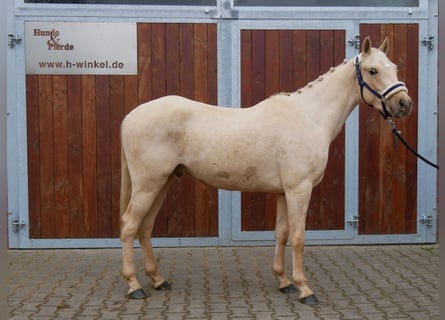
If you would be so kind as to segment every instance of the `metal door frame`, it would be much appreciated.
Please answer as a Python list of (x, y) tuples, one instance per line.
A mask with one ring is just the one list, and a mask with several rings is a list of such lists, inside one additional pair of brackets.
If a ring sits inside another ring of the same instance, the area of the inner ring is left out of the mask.
[[(24, 37), (24, 21), (98, 21), (121, 22), (170, 22), (217, 23), (218, 105), (240, 107), (240, 70), (239, 65), (240, 43), (240, 30), (244, 28), (279, 29), (346, 29), (346, 40), (359, 34), (359, 23), (418, 23), (420, 39), (431, 34), (437, 39), (437, 1), (419, 0), (419, 8), (364, 8), (356, 7), (352, 10), (336, 7), (317, 8), (261, 7), (249, 8), (243, 7), (233, 8), (233, 0), (217, 0), (216, 7), (182, 7), (107, 5), (25, 5), (22, 0), (16, 0), (10, 11), (11, 21), (10, 32)], [(92, 239), (30, 239), (26, 225), (28, 221), (28, 202), (25, 64), (24, 43), (20, 43), (13, 49), (7, 51), (8, 82), (8, 135), (7, 139), (8, 175), (8, 230), (9, 248), (47, 248), (120, 247), (120, 242), (118, 238)], [(358, 235), (358, 230), (346, 221), (358, 211), (358, 155), (358, 127), (358, 107), (347, 120), (345, 138), (345, 173), (345, 231), (306, 231), (306, 244), (418, 243), (436, 242), (436, 213), (437, 172), (418, 161), (418, 212), (417, 235)], [(219, 236), (214, 238), (153, 238), (153, 246), (178, 246), (265, 245), (273, 243), (273, 232), (240, 232), (240, 193), (223, 190), (219, 190)], [(425, 107), (419, 114), (418, 125), (419, 152), (434, 162), (437, 158), (437, 84), (429, 87), (428, 83), (437, 83), (437, 45), (431, 50), (419, 43), (419, 104)], [(14, 219), (25, 224), (18, 234), (12, 231), (12, 223)], [(347, 45), (346, 50), (347, 59), (353, 57), (357, 51)], [(423, 216), (432, 215), (432, 226), (421, 222)], [(356, 15), (351, 19), (350, 12)], [(329, 11), (329, 19), (325, 18)]]

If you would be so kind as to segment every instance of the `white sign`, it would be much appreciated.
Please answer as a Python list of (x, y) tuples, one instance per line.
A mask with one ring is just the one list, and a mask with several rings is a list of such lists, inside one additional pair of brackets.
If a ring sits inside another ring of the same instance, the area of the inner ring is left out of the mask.
[(25, 22), (26, 74), (119, 74), (124, 75), (137, 74), (137, 38), (136, 23), (107, 23), (85, 22)]

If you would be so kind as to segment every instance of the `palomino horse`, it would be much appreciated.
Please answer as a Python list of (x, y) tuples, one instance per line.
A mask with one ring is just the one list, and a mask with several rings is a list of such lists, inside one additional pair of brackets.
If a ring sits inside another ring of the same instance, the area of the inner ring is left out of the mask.
[[(303, 261), (304, 238), (306, 215), (312, 189), (321, 181), (327, 163), (329, 146), (340, 131), (351, 111), (362, 100), (382, 113), (384, 117), (401, 117), (410, 114), (412, 104), (405, 85), (397, 80), (397, 67), (386, 56), (388, 45), (387, 38), (378, 49), (372, 47), (369, 37), (364, 40), (361, 53), (354, 58), (334, 68), (296, 92), (277, 94), (250, 108), (243, 109), (217, 107), (176, 96), (168, 96), (142, 104), (129, 113), (122, 122), (121, 240), (123, 247), (123, 275), (129, 286), (128, 297), (135, 299), (147, 298), (136, 276), (134, 265), (133, 242), (137, 235), (143, 251), (145, 272), (152, 280), (156, 289), (170, 289), (170, 284), (160, 275), (152, 252), (151, 235), (156, 216), (175, 177), (186, 173), (214, 187), (231, 190), (271, 192), (277, 193), (276, 246), (273, 264), (273, 271), (279, 281), (279, 289), (283, 292), (299, 292), (299, 300), (306, 304), (316, 304), (318, 300), (310, 288), (304, 274)], [(293, 261), (292, 283), (284, 272), (284, 253), (289, 235)]]

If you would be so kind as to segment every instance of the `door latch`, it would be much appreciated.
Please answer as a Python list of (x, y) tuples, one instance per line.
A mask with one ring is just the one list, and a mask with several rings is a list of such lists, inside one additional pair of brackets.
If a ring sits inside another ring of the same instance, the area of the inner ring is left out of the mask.
[(12, 230), (14, 233), (18, 233), (26, 224), (24, 220), (16, 218), (12, 220)]
[(421, 219), (420, 217), (420, 222), (424, 224), (428, 227), (432, 227), (433, 225), (433, 215), (431, 214), (427, 214), (429, 215), (422, 214)]
[(353, 215), (355, 216), (351, 216), (347, 221), (349, 224), (356, 228), (358, 227), (359, 223), (359, 219), (358, 215)]

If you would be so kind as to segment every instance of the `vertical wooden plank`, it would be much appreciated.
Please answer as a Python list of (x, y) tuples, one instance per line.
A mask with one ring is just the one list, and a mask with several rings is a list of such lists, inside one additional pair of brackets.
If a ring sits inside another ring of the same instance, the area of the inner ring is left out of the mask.
[(152, 24), (148, 23), (138, 23), (137, 27), (138, 57), (138, 89), (139, 103), (143, 103), (148, 101), (152, 99), (152, 87), (151, 83), (152, 77), (152, 60)]
[[(167, 195), (167, 198), (158, 215), (155, 226), (155, 233), (164, 236), (181, 236), (182, 224), (181, 226), (182, 204), (182, 181), (178, 179), (174, 182)], [(180, 24), (176, 23), (166, 24), (166, 64), (169, 66), (166, 69), (166, 86), (167, 94), (180, 94)]]
[[(318, 228), (321, 230), (340, 230), (344, 229), (344, 175), (345, 171), (344, 166), (344, 130), (342, 130), (330, 146), (328, 162), (323, 179), (319, 187), (319, 195), (320, 199), (319, 208), (319, 223)], [(343, 37), (335, 38), (334, 31), (328, 30), (322, 30), (320, 33), (320, 67), (321, 73), (327, 72), (331, 66), (336, 65), (335, 58), (335, 53), (336, 49), (342, 52), (342, 54), (337, 53), (337, 56), (345, 56), (345, 39), (343, 31)], [(340, 43), (335, 47), (335, 41)]]
[[(387, 234), (391, 233), (392, 225), (392, 219), (394, 215), (395, 206), (393, 194), (395, 190), (393, 182), (393, 167), (394, 163), (393, 158), (393, 147), (394, 143), (392, 135), (387, 131), (380, 131), (380, 154), (379, 161), (381, 180), (380, 189), (382, 203), (380, 207), (382, 211), (382, 219), (380, 227), (382, 232)], [(394, 43), (394, 24), (382, 24), (380, 28), (380, 39), (374, 42), (374, 46), (379, 46), (386, 35), (391, 43)], [(389, 46), (388, 57), (392, 60), (394, 60), (394, 46)], [(381, 127), (382, 130), (388, 129), (386, 122), (382, 119), (380, 119)]]
[(307, 32), (300, 30), (294, 30), (293, 33), (293, 76), (294, 74), (293, 82), (296, 89), (300, 88), (306, 85), (307, 81), (307, 52), (306, 48), (307, 38)]
[(203, 102), (207, 101), (208, 84), (207, 79), (208, 70), (207, 51), (208, 50), (207, 45), (208, 40), (207, 37), (207, 25), (198, 23), (193, 25), (194, 32), (193, 45), (194, 67), (194, 96), (197, 101)]
[(306, 43), (307, 53), (307, 74), (306, 83), (315, 80), (319, 76), (321, 72), (320, 67), (320, 31), (316, 30), (308, 30), (307, 33)]
[[(284, 90), (280, 86), (280, 59), (281, 55), (280, 48), (280, 30), (267, 30), (265, 33), (265, 98)], [(262, 228), (268, 230), (272, 229), (275, 225), (276, 215), (276, 195), (268, 193), (261, 193), (257, 196), (261, 199), (257, 204), (262, 206), (264, 212), (258, 220), (262, 220)], [(251, 214), (258, 214), (256, 211)]]
[[(246, 54), (250, 51), (251, 53), (251, 64), (250, 62), (251, 69), (250, 74), (251, 78), (250, 89), (250, 102), (248, 106), (253, 105), (265, 99), (266, 93), (266, 30), (250, 30), (251, 43), (244, 42), (245, 44), (250, 45), (250, 49), (246, 49)], [(241, 192), (241, 230), (244, 231), (261, 230), (264, 228), (266, 212), (265, 209), (265, 194), (259, 193)]]
[(139, 102), (138, 81), (138, 76), (136, 75), (127, 75), (125, 76), (124, 77), (124, 106), (125, 114), (127, 114), (137, 106), (138, 106)]
[[(335, 199), (331, 207), (330, 206), (328, 224), (323, 228), (333, 230), (343, 230), (345, 222), (344, 216), (345, 212), (345, 132), (344, 127), (332, 144), (330, 152), (330, 164), (328, 161), (328, 171), (335, 174), (332, 184), (335, 185), (335, 188), (329, 188), (331, 194), (328, 199)], [(343, 30), (335, 30), (333, 35), (334, 41), (333, 45), (334, 49), (333, 56), (333, 65), (339, 65), (345, 58), (346, 54), (345, 50), (346, 36), (346, 32)], [(337, 193), (335, 193), (334, 189), (337, 189)]]
[(279, 82), (280, 91), (289, 92), (298, 89), (294, 87), (293, 78), (293, 68), (294, 70), (293, 61), (293, 34), (292, 30), (280, 30), (279, 49), (279, 64), (280, 84)]
[[(359, 152), (359, 175), (360, 179), (359, 188), (359, 234), (369, 234), (373, 233), (372, 226), (379, 225), (380, 218), (380, 210), (374, 206), (380, 202), (380, 195), (378, 191), (377, 179), (373, 179), (373, 177), (379, 177), (379, 172), (377, 164), (378, 162), (378, 156), (380, 151), (378, 145), (377, 140), (380, 124), (379, 114), (361, 102), (359, 112), (360, 123), (359, 138), (360, 147)], [(378, 29), (369, 24), (360, 24), (360, 34), (364, 37), (369, 36), (373, 39), (380, 39), (380, 33)]]
[(166, 45), (165, 32), (165, 24), (161, 23), (153, 23), (152, 26), (151, 66), (152, 70), (151, 87), (152, 85), (152, 100), (166, 95), (166, 64), (165, 59), (166, 53), (165, 49)]
[[(204, 24), (194, 24), (194, 33), (193, 46), (194, 50), (193, 54), (194, 60), (194, 98), (198, 101), (203, 102), (207, 101), (208, 84), (207, 77), (208, 73), (207, 54), (207, 26)], [(195, 224), (196, 236), (201, 236), (206, 235), (209, 225), (209, 216), (207, 199), (208, 197), (208, 187), (200, 181), (195, 181), (194, 185), (195, 197)]]
[(40, 183), (41, 197), (40, 201), (41, 207), (41, 238), (53, 238), (55, 235), (55, 194), (54, 185), (55, 181), (54, 172), (54, 159), (53, 110), (53, 80), (51, 75), (41, 75), (39, 78), (39, 106), (40, 142)]
[(39, 117), (39, 75), (26, 75), (26, 101), (27, 123), (28, 164), (28, 183), (29, 235), (30, 239), (36, 238), (40, 238), (40, 232), (41, 226), (40, 217), (41, 213), (40, 208), (41, 205), (40, 200), (40, 188), (41, 184), (40, 179), (40, 140)]
[[(180, 89), (181, 95), (193, 99), (194, 95), (194, 53), (193, 46), (194, 44), (193, 39), (194, 35), (193, 24), (185, 23), (180, 24)], [(191, 177), (186, 176), (182, 178), (183, 187), (182, 190), (182, 202), (183, 206), (182, 213), (182, 231), (181, 229), (182, 236), (195, 236), (196, 232), (195, 227), (195, 204), (194, 200), (195, 196), (194, 181)]]
[(111, 164), (111, 222), (112, 228), (110, 237), (118, 237), (120, 234), (120, 197), (121, 157), (120, 125), (124, 116), (124, 81), (123, 76), (116, 75), (114, 76), (110, 76), (110, 126)]
[(166, 48), (165, 52), (166, 56), (166, 65), (169, 67), (165, 69), (166, 75), (166, 86), (167, 94), (172, 95), (176, 95), (180, 94), (179, 70), (180, 66), (180, 58), (179, 54), (180, 46), (180, 23), (167, 23), (165, 29), (165, 37), (166, 35), (165, 44)]
[(207, 39), (208, 43), (207, 44), (208, 75), (207, 76), (208, 80), (207, 93), (207, 102), (216, 105), (218, 102), (217, 77), (218, 77), (217, 70), (217, 23), (212, 24), (207, 24), (207, 35), (208, 33)]
[[(393, 189), (392, 200), (394, 204), (390, 222), (391, 228), (391, 233), (403, 234), (406, 227), (406, 219), (405, 214), (407, 210), (407, 202), (403, 200), (407, 193), (406, 186), (406, 154), (402, 148), (392, 151), (392, 168)], [(394, 36), (392, 44), (394, 58), (393, 62), (398, 66), (398, 76), (400, 80), (406, 82), (407, 38), (407, 24), (394, 24)], [(406, 121), (397, 121), (398, 130), (406, 133)]]
[[(307, 59), (306, 61), (307, 65), (307, 74), (306, 83), (314, 80), (319, 76), (320, 72), (320, 31), (316, 30), (308, 30), (306, 38), (307, 42), (306, 41)], [(307, 213), (306, 229), (313, 229), (317, 230), (320, 229), (320, 193), (320, 186), (316, 186), (312, 191), (311, 199)]]
[(83, 131), (82, 124), (82, 97), (81, 76), (75, 75), (67, 76), (67, 106), (68, 114), (67, 118), (68, 122), (68, 164), (69, 186), (68, 190), (69, 196), (69, 233), (71, 238), (79, 238), (83, 236), (83, 223), (84, 217), (83, 204), (84, 200), (83, 179), (83, 156), (82, 135)]
[(97, 132), (96, 121), (97, 117), (96, 102), (96, 89), (95, 76), (81, 75), (82, 105), (82, 143), (83, 151), (82, 156), (83, 178), (83, 183), (82, 188), (84, 193), (83, 204), (84, 219), (83, 220), (83, 237), (98, 237), (98, 204), (97, 181)]
[(96, 78), (96, 111), (97, 117), (96, 121), (97, 127), (97, 183), (98, 205), (98, 237), (110, 237), (112, 229), (111, 222), (111, 169), (110, 122), (110, 76), (98, 75)]
[(265, 91), (266, 76), (265, 72), (266, 50), (266, 39), (264, 30), (251, 30), (252, 42), (252, 57), (251, 55), (252, 63), (252, 82), (251, 86), (252, 98), (251, 104), (253, 105), (265, 99), (266, 96)]
[(54, 150), (54, 163), (55, 185), (54, 195), (55, 199), (55, 233), (52, 237), (59, 238), (65, 238), (69, 236), (69, 208), (68, 185), (68, 144), (67, 105), (67, 84), (65, 75), (53, 75), (53, 110), (54, 124), (53, 128)]
[(264, 84), (265, 88), (264, 99), (280, 91), (280, 59), (280, 51), (279, 53), (280, 45), (280, 39), (278, 30), (266, 30), (265, 33), (265, 63)]
[[(336, 178), (335, 171), (329, 170), (332, 165), (332, 155), (334, 151), (333, 145), (330, 146), (327, 168), (326, 167), (323, 179), (320, 184), (316, 189), (312, 198), (313, 202), (318, 201), (318, 212), (312, 214), (316, 214), (317, 218), (313, 220), (316, 224), (314, 227), (307, 223), (307, 229), (311, 229), (315, 228), (321, 230), (327, 226), (330, 218), (331, 218), (331, 211), (335, 206), (333, 202), (336, 198), (335, 193), (341, 191), (331, 184), (336, 182)], [(333, 64), (333, 30), (319, 30), (319, 75), (325, 73)], [(335, 192), (330, 193), (333, 189)], [(334, 195), (333, 199), (329, 198)], [(336, 196), (340, 197), (340, 193)]]
[[(207, 24), (207, 62), (208, 68), (207, 79), (207, 103), (216, 105), (218, 102), (217, 73), (217, 23)], [(208, 228), (206, 236), (218, 236), (218, 189), (207, 187), (208, 191), (206, 201), (207, 201), (208, 219)]]
[(194, 89), (194, 66), (193, 62), (194, 60), (193, 56), (194, 52), (193, 47), (193, 24), (187, 23), (181, 23), (180, 26), (180, 85), (181, 95), (193, 99)]
[(241, 55), (240, 59), (241, 65), (241, 107), (247, 107), (252, 105), (252, 86), (251, 88), (252, 80), (252, 36), (250, 30), (241, 30)]

